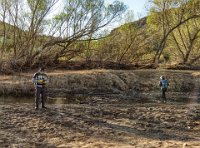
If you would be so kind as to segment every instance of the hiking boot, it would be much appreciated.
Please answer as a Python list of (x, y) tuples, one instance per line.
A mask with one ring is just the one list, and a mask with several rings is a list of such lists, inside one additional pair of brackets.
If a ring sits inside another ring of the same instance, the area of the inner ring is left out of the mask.
[(43, 108), (42, 106), (42, 109), (43, 111), (47, 109), (48, 108), (44, 106)]

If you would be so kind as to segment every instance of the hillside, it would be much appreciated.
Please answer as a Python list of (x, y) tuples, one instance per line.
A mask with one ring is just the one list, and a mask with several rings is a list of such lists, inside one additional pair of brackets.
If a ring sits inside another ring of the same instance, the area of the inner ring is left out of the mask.
[(119, 27), (115, 28), (111, 31), (111, 35), (115, 33), (115, 31), (116, 33), (118, 29), (119, 30), (125, 25), (135, 26), (137, 28), (141, 28), (139, 29), (145, 28), (145, 27), (147, 23), (146, 20), (147, 22), (147, 17), (144, 17), (138, 20), (133, 22), (127, 23), (124, 24)]

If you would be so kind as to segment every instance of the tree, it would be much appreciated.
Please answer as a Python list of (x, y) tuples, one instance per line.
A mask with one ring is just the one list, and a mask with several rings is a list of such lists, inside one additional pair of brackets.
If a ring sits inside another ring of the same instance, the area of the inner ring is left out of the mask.
[[(4, 27), (3, 31), (1, 38), (1, 53), (6, 49), (6, 58), (16, 65), (21, 65), (15, 67), (29, 66), (33, 66), (39, 63), (52, 63), (57, 61), (61, 58), (67, 58), (68, 54), (70, 59), (73, 54), (75, 57), (75, 53), (79, 53), (80, 49), (72, 49), (79, 47), (79, 42), (92, 40), (98, 38), (98, 33), (105, 27), (114, 21), (118, 19), (121, 14), (126, 10), (126, 6), (122, 2), (116, 1), (111, 4), (107, 6), (104, 4), (104, 0), (70, 0), (66, 1), (58, 0), (1, 0), (0, 7), (2, 8), (0, 12)], [(64, 7), (60, 7), (60, 11), (54, 12), (54, 15), (49, 15), (58, 2)]]
[(78, 40), (88, 39), (89, 37), (91, 40), (91, 34), (93, 39), (94, 38), (96, 33), (106, 26), (111, 23), (115, 20), (124, 12), (126, 8), (124, 4), (118, 1), (112, 2), (114, 3), (107, 6), (104, 5), (104, 0), (70, 0), (65, 3), (65, 6), (62, 12), (58, 15), (56, 15), (50, 24), (49, 29), (50, 27), (51, 36), (55, 35), (59, 36), (56, 38), (52, 38), (43, 45), (42, 48), (43, 51), (47, 50), (50, 51), (49, 47), (55, 47), (59, 49), (54, 52), (53, 58), (52, 56), (53, 61), (57, 61), (60, 58), (65, 55), (68, 50), (69, 46), (71, 45)]
[(153, 24), (155, 31), (159, 31), (161, 33), (160, 36), (160, 42), (153, 61), (154, 61), (155, 65), (158, 65), (160, 57), (166, 45), (167, 40), (170, 34), (178, 27), (184, 24), (190, 20), (193, 19), (200, 17), (199, 1), (197, 0), (155, 0), (152, 2), (153, 6), (151, 9), (150, 17), (148, 19), (149, 24)]
[[(199, 54), (200, 44), (199, 46), (200, 36), (200, 32), (199, 19), (195, 19), (188, 21), (188, 22), (174, 30), (170, 36), (171, 37), (172, 49), (176, 49), (177, 52), (178, 50), (178, 54), (182, 61), (182, 64), (192, 64), (194, 59), (198, 60)], [(175, 45), (177, 46), (174, 46)]]
[(34, 53), (38, 47), (40, 34), (44, 33), (41, 30), (44, 25), (47, 16), (50, 11), (50, 9), (54, 6), (57, 1), (58, 0), (42, 0), (44, 1), (38, 0), (1, 0), (1, 7), (4, 8), (2, 12), (2, 17), (4, 28), (2, 50), (6, 48), (6, 56), (7, 60), (11, 62), (11, 64), (17, 65), (19, 64), (22, 66), (26, 65), (30, 65), (30, 63), (32, 63)]

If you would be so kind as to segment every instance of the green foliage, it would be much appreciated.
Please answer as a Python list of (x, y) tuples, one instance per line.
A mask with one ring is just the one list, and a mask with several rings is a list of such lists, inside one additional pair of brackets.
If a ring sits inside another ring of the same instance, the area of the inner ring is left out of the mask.
[(48, 4), (52, 1), (50, 0), (27, 0), (28, 5), (32, 13), (35, 13), (37, 9), (37, 12), (41, 12), (47, 9), (48, 8)]
[[(8, 24), (4, 23), (0, 24), (0, 52), (6, 55), (7, 59), (16, 59), (22, 63), (19, 64), (28, 66), (38, 64), (41, 60), (45, 63), (54, 63), (60, 60), (85, 60), (109, 61), (128, 64), (133, 63), (148, 63), (154, 59), (156, 54), (160, 54), (161, 62), (166, 63), (178, 63), (195, 64), (199, 62), (200, 56), (200, 23), (199, 19), (200, 15), (200, 1), (196, 0), (153, 0), (148, 16), (134, 22), (134, 12), (128, 11), (124, 16), (124, 24), (119, 27), (114, 29), (109, 33), (100, 36), (100, 31), (113, 22), (120, 19), (120, 15), (125, 12), (126, 7), (121, 1), (115, 1), (111, 4), (105, 5), (104, 0), (71, 0), (63, 1), (63, 9), (48, 19), (47, 15), (57, 0), (27, 0), (26, 6), (21, 2), (13, 0), (2, 0), (0, 4), (2, 12), (2, 17), (5, 16), (5, 20), (11, 20)], [(94, 40), (99, 37), (103, 37), (102, 39)], [(6, 10), (3, 16), (4, 9)]]
[(70, 14), (68, 14), (63, 12), (59, 14), (53, 17), (55, 18), (52, 18), (56, 21), (58, 21), (63, 20), (61, 21), (66, 20), (68, 20), (70, 18)]
[(112, 13), (116, 13), (117, 12), (126, 10), (127, 7), (125, 6), (123, 2), (118, 1), (114, 1), (113, 4), (108, 5), (107, 10), (108, 12), (112, 14)]

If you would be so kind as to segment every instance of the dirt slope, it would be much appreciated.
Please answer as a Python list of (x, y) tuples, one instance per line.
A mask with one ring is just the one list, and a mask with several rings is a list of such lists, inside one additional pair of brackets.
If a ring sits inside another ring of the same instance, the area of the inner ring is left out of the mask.
[[(72, 95), (107, 95), (107, 96), (116, 94), (117, 95), (125, 96), (125, 98), (134, 96), (136, 98), (146, 97), (147, 98), (155, 98), (159, 97), (160, 93), (160, 89), (158, 86), (159, 77), (164, 74), (169, 80), (170, 84), (169, 93), (180, 98), (188, 97), (193, 90), (199, 88), (198, 78), (200, 78), (200, 74), (195, 71), (183, 71), (161, 70), (133, 70), (129, 71), (111, 70), (87, 70), (83, 71), (46, 71), (49, 76), (50, 82), (48, 86), (48, 91), (49, 97), (64, 97)], [(14, 76), (2, 75), (0, 77), (0, 95), (26, 96), (34, 96), (34, 88), (31, 82), (31, 78), (34, 73), (22, 73)]]

